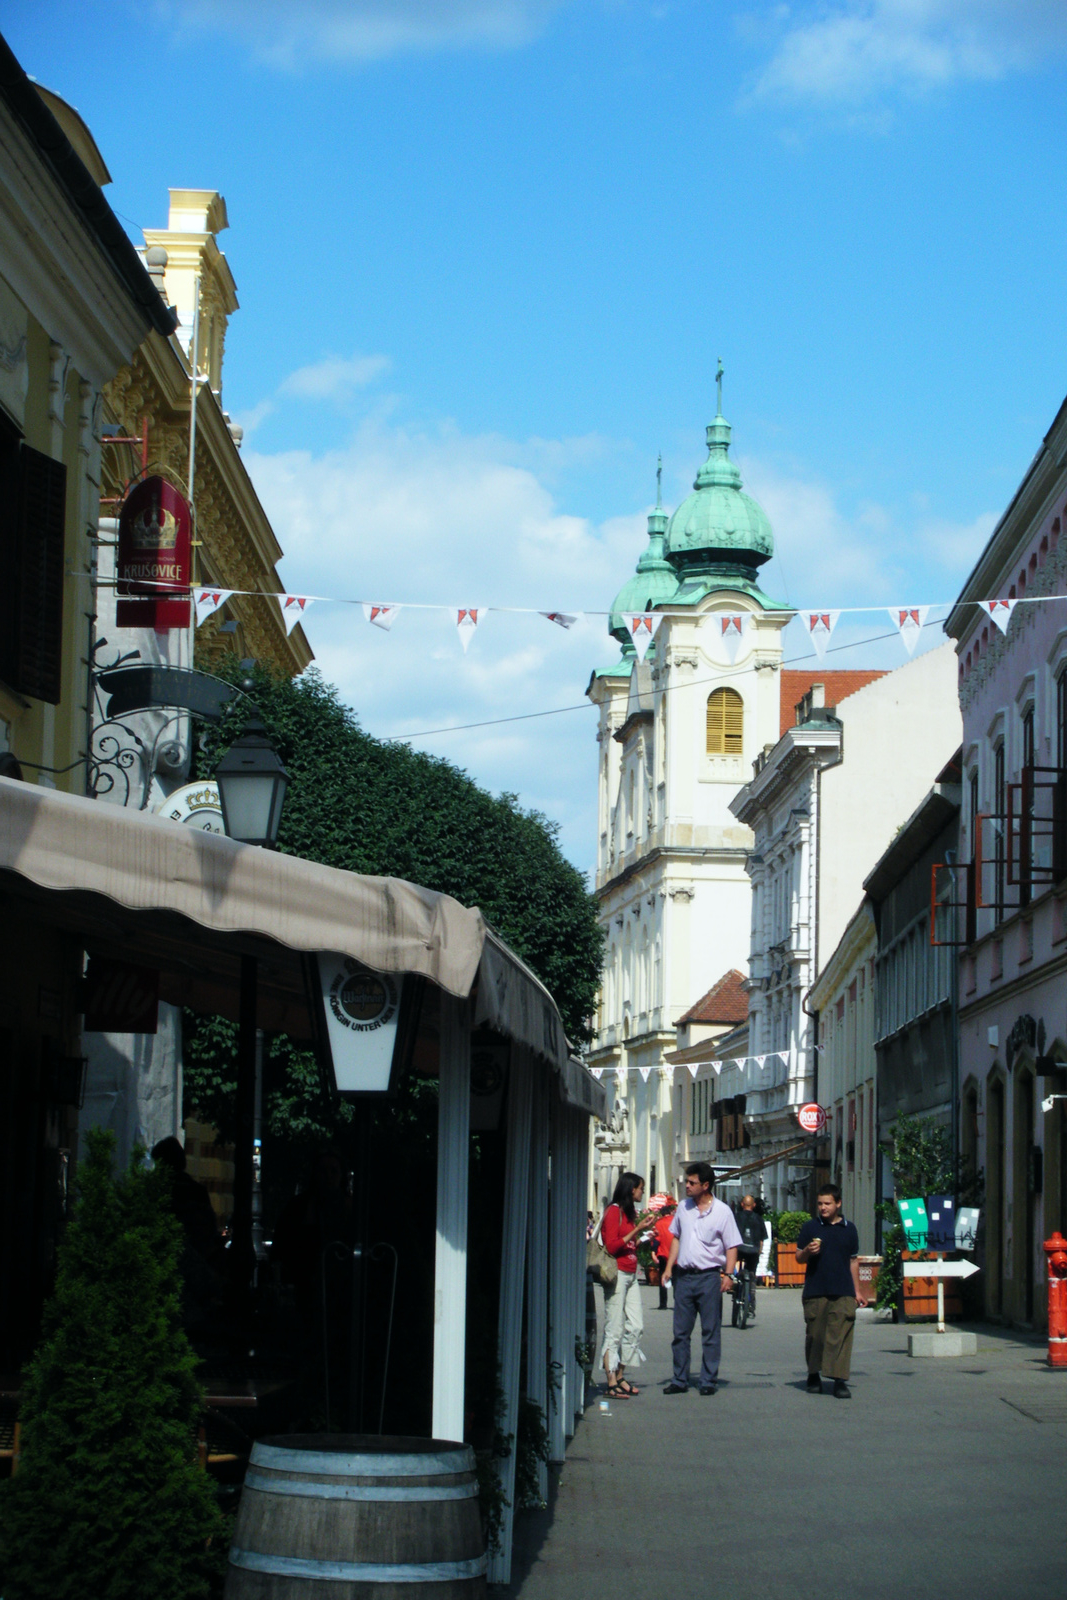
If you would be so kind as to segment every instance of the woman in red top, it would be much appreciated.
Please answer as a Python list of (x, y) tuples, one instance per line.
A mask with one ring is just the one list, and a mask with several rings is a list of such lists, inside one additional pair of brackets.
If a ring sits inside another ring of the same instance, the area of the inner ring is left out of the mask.
[(643, 1320), (637, 1273), (636, 1237), (648, 1226), (648, 1217), (638, 1214), (644, 1191), (644, 1179), (635, 1173), (623, 1173), (616, 1185), (611, 1204), (606, 1208), (601, 1227), (603, 1247), (617, 1260), (618, 1275), (614, 1284), (604, 1290), (605, 1330), (603, 1357), (609, 1395), (636, 1396), (639, 1391), (623, 1377), (626, 1366), (643, 1362), (645, 1358), (640, 1348)]

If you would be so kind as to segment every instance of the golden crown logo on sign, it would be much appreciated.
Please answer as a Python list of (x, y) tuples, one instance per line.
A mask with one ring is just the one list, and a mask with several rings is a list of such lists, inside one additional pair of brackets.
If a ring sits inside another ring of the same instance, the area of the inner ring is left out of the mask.
[(134, 548), (142, 550), (173, 550), (176, 546), (178, 530), (178, 519), (168, 510), (155, 505), (147, 505), (132, 519), (130, 526)]

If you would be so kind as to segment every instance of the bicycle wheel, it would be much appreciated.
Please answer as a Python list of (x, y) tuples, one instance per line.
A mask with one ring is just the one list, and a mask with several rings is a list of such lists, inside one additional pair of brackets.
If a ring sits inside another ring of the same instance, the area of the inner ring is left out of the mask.
[(742, 1330), (746, 1328), (749, 1318), (749, 1309), (747, 1284), (743, 1283), (741, 1293), (735, 1300), (735, 1308), (738, 1318), (738, 1324)]
[(742, 1301), (741, 1297), (735, 1290), (732, 1295), (732, 1318), (731, 1323), (732, 1327), (743, 1326), (742, 1319)]

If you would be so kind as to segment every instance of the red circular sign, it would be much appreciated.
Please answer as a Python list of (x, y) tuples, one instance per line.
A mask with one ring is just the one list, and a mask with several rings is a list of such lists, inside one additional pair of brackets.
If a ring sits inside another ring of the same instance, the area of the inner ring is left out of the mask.
[(824, 1109), (815, 1102), (804, 1104), (800, 1109), (798, 1115), (801, 1128), (807, 1133), (819, 1133), (826, 1127), (826, 1114)]

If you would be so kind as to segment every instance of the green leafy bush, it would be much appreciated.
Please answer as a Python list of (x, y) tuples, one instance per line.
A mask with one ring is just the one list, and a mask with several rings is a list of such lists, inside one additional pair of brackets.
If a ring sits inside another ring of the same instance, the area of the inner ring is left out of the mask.
[(779, 1242), (795, 1244), (803, 1225), (811, 1219), (810, 1213), (803, 1211), (783, 1211), (777, 1216), (776, 1235)]
[(88, 1154), (79, 1171), (79, 1198), (59, 1251), (56, 1290), (44, 1313), (42, 1341), (24, 1377), (20, 1473), (0, 1487), (0, 1586), (7, 1600), (191, 1600), (208, 1594), (210, 1577), (225, 1559), (226, 1537), (210, 1481), (197, 1465), (195, 1429), (200, 1408), (195, 1359), (179, 1321), (179, 1228), (166, 1205), (167, 1172), (145, 1170), (140, 1151), (117, 1182), (112, 1176), (113, 1135), (98, 1129), (88, 1133)]

